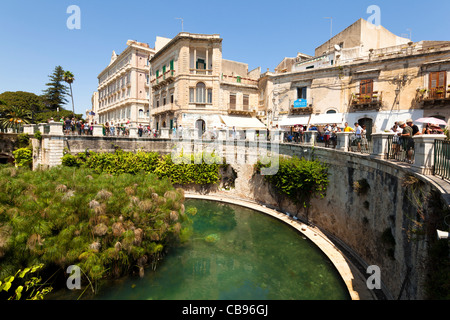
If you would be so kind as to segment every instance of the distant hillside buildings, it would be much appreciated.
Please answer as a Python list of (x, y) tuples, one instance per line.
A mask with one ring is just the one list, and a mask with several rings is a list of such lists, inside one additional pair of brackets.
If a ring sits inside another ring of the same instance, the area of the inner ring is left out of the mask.
[(422, 41), (414, 43), (408, 39), (396, 36), (381, 26), (373, 25), (360, 19), (316, 49), (314, 57), (299, 53), (293, 58), (284, 58), (273, 72), (261, 73), (260, 68), (249, 71), (248, 64), (222, 59), (222, 40), (219, 35), (194, 34), (183, 32), (172, 39), (157, 38), (154, 50), (145, 44), (129, 40), (127, 49), (118, 57), (114, 52), (109, 66), (100, 73), (98, 91), (93, 98), (93, 106), (100, 123), (111, 122), (138, 124), (149, 124), (153, 128), (171, 128), (179, 126), (203, 131), (219, 126), (259, 129), (279, 126), (287, 128), (300, 124), (304, 125), (334, 123), (338, 124), (359, 122), (366, 124), (370, 132), (388, 130), (395, 121), (426, 116), (433, 116), (448, 121), (450, 117), (450, 87), (447, 81), (450, 65), (450, 41)]

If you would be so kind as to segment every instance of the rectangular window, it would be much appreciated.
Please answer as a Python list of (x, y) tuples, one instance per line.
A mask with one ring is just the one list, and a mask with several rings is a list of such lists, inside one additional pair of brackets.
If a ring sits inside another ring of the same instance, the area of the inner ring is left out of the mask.
[(171, 74), (173, 77), (174, 65), (174, 60), (171, 60), (170, 63), (170, 70), (172, 71)]
[(302, 99), (306, 100), (307, 98), (307, 87), (300, 87), (298, 88), (297, 89), (297, 99)]
[(174, 102), (174, 96), (175, 95), (171, 94), (170, 99), (170, 103), (173, 104)]
[(198, 59), (197, 62), (197, 69), (201, 70), (205, 70), (206, 68), (205, 60), (201, 59)]
[(207, 103), (212, 104), (212, 89), (208, 89), (207, 99)]
[(194, 101), (194, 88), (190, 88), (189, 93), (189, 99), (190, 103), (194, 103), (195, 99)]
[(248, 111), (249, 109), (249, 96), (247, 95), (243, 95), (243, 109), (244, 111)]
[(231, 110), (235, 110), (236, 108), (236, 94), (230, 94), (230, 100), (229, 105)]
[(442, 71), (438, 72), (431, 72), (429, 75), (429, 88), (430, 92), (429, 97), (432, 98), (438, 99), (443, 98), (445, 97), (446, 85), (446, 78), (447, 72), (445, 71)]
[(373, 79), (369, 79), (367, 80), (361, 80), (360, 87), (360, 94), (363, 95), (370, 95), (370, 97), (373, 93)]

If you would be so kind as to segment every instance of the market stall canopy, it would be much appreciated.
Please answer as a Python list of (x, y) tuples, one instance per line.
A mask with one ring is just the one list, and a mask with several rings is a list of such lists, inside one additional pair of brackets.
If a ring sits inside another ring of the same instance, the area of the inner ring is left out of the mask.
[(266, 129), (266, 127), (261, 121), (256, 118), (249, 117), (227, 116), (221, 116), (221, 118), (225, 125), (229, 128), (236, 127), (234, 128), (241, 129), (256, 129), (254, 130)]

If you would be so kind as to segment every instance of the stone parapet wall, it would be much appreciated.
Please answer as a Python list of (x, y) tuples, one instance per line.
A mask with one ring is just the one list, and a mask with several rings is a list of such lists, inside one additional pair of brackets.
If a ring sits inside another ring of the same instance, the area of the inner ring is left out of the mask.
[[(411, 233), (418, 210), (423, 209), (428, 218), (434, 214), (430, 206), (421, 208), (408, 188), (404, 186), (404, 181), (412, 176), (419, 182), (422, 194), (441, 193), (429, 179), (407, 165), (390, 162), (365, 155), (324, 148), (289, 144), (276, 144), (279, 155), (303, 157), (309, 160), (317, 159), (329, 165), (329, 183), (326, 198), (313, 200), (309, 215), (309, 221), (317, 226), (333, 239), (364, 267), (375, 265), (380, 268), (386, 296), (392, 299), (423, 299), (425, 295), (423, 284), (426, 272), (425, 265), (427, 254), (427, 235), (411, 240)], [(251, 200), (277, 208), (280, 212), (289, 212), (305, 220), (304, 211), (285, 199), (281, 199), (265, 182), (263, 177), (254, 174), (253, 164), (261, 153), (255, 152), (255, 143), (250, 141), (242, 141), (228, 149), (225, 142), (218, 146), (229, 159), (233, 159), (231, 166), (237, 175), (233, 190), (227, 191), (229, 195)], [(41, 163), (53, 166), (59, 164), (57, 157), (62, 156), (64, 148), (72, 154), (88, 150), (98, 152), (113, 152), (117, 148), (127, 151), (140, 150), (165, 154), (173, 153), (175, 141), (168, 139), (156, 139), (121, 137), (78, 137), (50, 136), (43, 139)], [(218, 147), (213, 141), (207, 142), (199, 140), (184, 147), (184, 151), (207, 150), (207, 147)], [(359, 192), (355, 187), (356, 182), (367, 185), (365, 192)], [(396, 243), (386, 241), (390, 236)], [(177, 142), (178, 148), (183, 147), (182, 142)]]

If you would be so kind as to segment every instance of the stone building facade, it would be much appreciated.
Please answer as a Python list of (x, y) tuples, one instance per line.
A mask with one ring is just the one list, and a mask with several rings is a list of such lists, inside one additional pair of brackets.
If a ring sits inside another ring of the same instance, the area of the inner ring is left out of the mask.
[(152, 128), (160, 129), (165, 128), (171, 130), (182, 126), (183, 130), (191, 130), (200, 136), (207, 131), (224, 126), (238, 126), (244, 122), (249, 126), (265, 127), (255, 117), (258, 104), (258, 83), (261, 71), (258, 69), (248, 72), (248, 64), (222, 59), (222, 40), (219, 35), (194, 34), (181, 32), (151, 58), (150, 86), (152, 90), (150, 102), (151, 108)]
[(450, 119), (450, 89), (447, 80), (450, 69), (450, 41), (422, 41), (413, 43), (407, 39), (395, 36), (381, 26), (377, 27), (361, 19), (316, 49), (316, 56), (309, 59), (302, 59), (286, 68), (277, 67), (275, 73), (267, 72), (261, 76), (260, 87), (264, 107), (267, 111), (267, 123), (273, 126), (277, 124), (287, 128), (297, 124), (308, 125), (322, 125), (336, 123), (342, 126), (346, 121), (352, 125), (356, 122), (367, 125), (369, 133), (389, 130), (396, 121), (431, 116), (446, 120)]
[(133, 125), (140, 123), (149, 123), (149, 96), (150, 92), (149, 79), (149, 60), (157, 50), (150, 48), (148, 44), (128, 40), (126, 49), (119, 55), (113, 52), (110, 63), (98, 76), (98, 109), (96, 113), (100, 123), (112, 122), (122, 124), (129, 122)]

